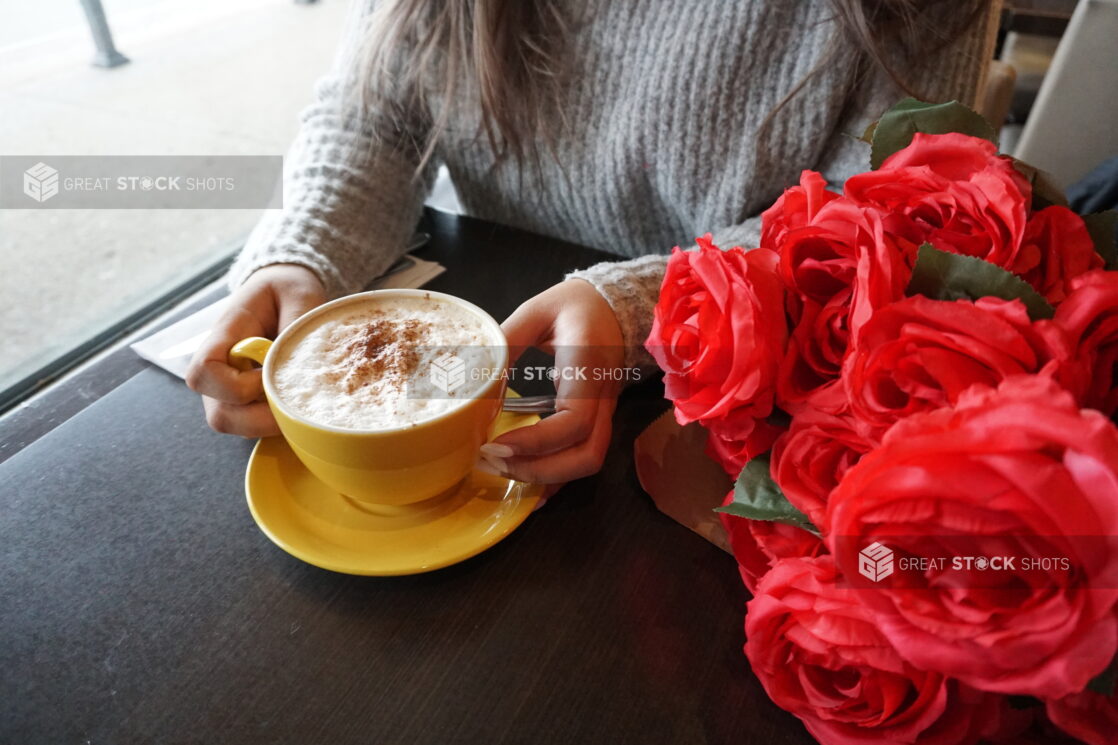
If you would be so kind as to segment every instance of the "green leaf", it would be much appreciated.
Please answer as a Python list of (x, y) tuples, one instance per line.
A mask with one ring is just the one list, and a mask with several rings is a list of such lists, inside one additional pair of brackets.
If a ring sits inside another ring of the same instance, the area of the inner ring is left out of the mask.
[(768, 456), (758, 456), (749, 461), (743, 469), (734, 487), (734, 497), (731, 503), (715, 510), (740, 517), (757, 520), (785, 523), (818, 534), (819, 532), (806, 516), (792, 505), (772, 478), (770, 472), (770, 461)]
[(1118, 686), (1118, 655), (1116, 655), (1105, 669), (1088, 683), (1087, 689), (1104, 696), (1109, 697), (1114, 695), (1116, 686)]
[(1027, 178), (1031, 186), (1032, 192), (1031, 209), (1035, 211), (1051, 206), (1068, 206), (1068, 202), (1066, 197), (1051, 175), (1045, 171), (1013, 158), (1012, 162), (1017, 171)]
[(1054, 316), (1054, 309), (1033, 287), (1019, 277), (992, 263), (973, 257), (941, 251), (926, 243), (919, 248), (911, 279), (906, 290), (906, 295), (922, 295), (939, 300), (976, 299), (989, 296), (1010, 300), (1016, 299), (1023, 302), (1032, 320), (1049, 319)]
[(1108, 210), (1082, 216), (1097, 251), (1104, 260), (1106, 269), (1113, 270), (1118, 269), (1118, 246), (1116, 242), (1118, 234), (1118, 211)]
[(997, 145), (997, 137), (994, 128), (976, 112), (956, 101), (939, 104), (926, 103), (913, 98), (905, 98), (883, 115), (872, 132), (871, 165), (873, 169), (879, 168), (888, 156), (908, 146), (916, 133), (941, 134), (956, 132), (985, 139)]

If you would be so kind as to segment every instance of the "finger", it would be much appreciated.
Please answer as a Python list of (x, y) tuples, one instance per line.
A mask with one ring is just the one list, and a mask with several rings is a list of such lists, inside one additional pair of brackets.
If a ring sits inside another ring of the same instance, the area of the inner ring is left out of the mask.
[(187, 385), (193, 390), (203, 395), (231, 404), (243, 405), (258, 400), (262, 394), (262, 375), (259, 369), (241, 371), (229, 364), (228, 353), (234, 344), (244, 338), (256, 335), (262, 335), (265, 331), (250, 313), (238, 308), (223, 316), (196, 352), (186, 376)]
[(557, 484), (591, 475), (600, 469), (609, 446), (611, 430), (611, 421), (614, 405), (612, 401), (603, 401), (598, 409), (592, 434), (581, 444), (549, 455), (533, 457), (514, 457), (502, 460), (487, 458), (491, 467), (507, 477), (528, 483)]
[(211, 428), (220, 433), (238, 435), (252, 438), (273, 436), (279, 434), (279, 428), (267, 404), (263, 402), (259, 402), (241, 406), (226, 403), (210, 398), (202, 398), (207, 422)]
[(555, 347), (555, 360), (557, 400), (557, 410), (564, 410), (567, 406), (578, 407), (580, 402), (594, 402), (593, 406), (587, 404), (585, 408), (592, 408), (595, 413), (597, 409), (596, 403), (607, 389), (601, 372), (608, 366), (607, 350), (595, 346), (567, 343)]
[(482, 447), (483, 454), (503, 458), (518, 456), (537, 456), (555, 452), (580, 444), (590, 436), (594, 426), (597, 410), (597, 400), (580, 400), (573, 406), (568, 402), (563, 409), (533, 425), (516, 429), (504, 434)]
[(498, 438), (482, 450), (498, 457), (535, 456), (561, 451), (583, 442), (593, 431), (601, 399), (607, 388), (593, 372), (601, 363), (593, 348), (567, 346), (556, 348), (556, 413), (534, 425), (514, 430)]
[(525, 350), (538, 344), (550, 335), (554, 314), (537, 301), (530, 301), (517, 308), (501, 325), (509, 347), (509, 360), (510, 364), (519, 358)]
[(310, 310), (322, 304), (324, 298), (317, 294), (309, 293), (304, 293), (280, 303), (279, 309), (277, 334), (281, 332), (294, 321)]
[(503, 462), (503, 470), (508, 477), (528, 483), (557, 484), (592, 475), (600, 469), (608, 449), (611, 431), (612, 405), (601, 405), (592, 435), (579, 445), (549, 455), (533, 457), (514, 457)]

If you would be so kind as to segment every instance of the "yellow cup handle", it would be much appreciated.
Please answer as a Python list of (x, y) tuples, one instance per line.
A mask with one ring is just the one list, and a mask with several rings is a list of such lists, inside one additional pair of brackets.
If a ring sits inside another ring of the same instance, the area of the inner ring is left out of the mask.
[(228, 356), (229, 364), (241, 371), (247, 371), (253, 368), (254, 364), (263, 366), (267, 354), (273, 342), (268, 339), (260, 337), (250, 337), (237, 342), (231, 349)]

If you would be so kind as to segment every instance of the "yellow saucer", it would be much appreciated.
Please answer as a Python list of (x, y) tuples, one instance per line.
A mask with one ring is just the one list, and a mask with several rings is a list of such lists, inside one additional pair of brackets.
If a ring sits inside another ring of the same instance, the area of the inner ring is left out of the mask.
[[(346, 574), (384, 576), (422, 573), (461, 562), (493, 546), (520, 525), (537, 505), (544, 489), (543, 485), (526, 484), (474, 471), (449, 493), (420, 504), (394, 508), (366, 505), (349, 499), (325, 486), (306, 470), (281, 436), (259, 440), (249, 460), (245, 482), (248, 506), (258, 526), (271, 541), (293, 556), (318, 567)], [(502, 413), (497, 422), (497, 434), (538, 421), (539, 416)]]

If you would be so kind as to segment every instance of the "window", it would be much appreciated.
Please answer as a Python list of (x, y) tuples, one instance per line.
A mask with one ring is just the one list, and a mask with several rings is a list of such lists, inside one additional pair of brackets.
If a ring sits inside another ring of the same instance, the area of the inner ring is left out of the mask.
[[(79, 0), (0, 1), (0, 156), (108, 155), (283, 155), (296, 133), (299, 111), (310, 102), (314, 80), (330, 66), (347, 4), (339, 0), (305, 4), (281, 0), (102, 0), (116, 46), (130, 61), (112, 69), (91, 66), (95, 46)], [(257, 209), (0, 209), (0, 392), (234, 251), (260, 216)]]

